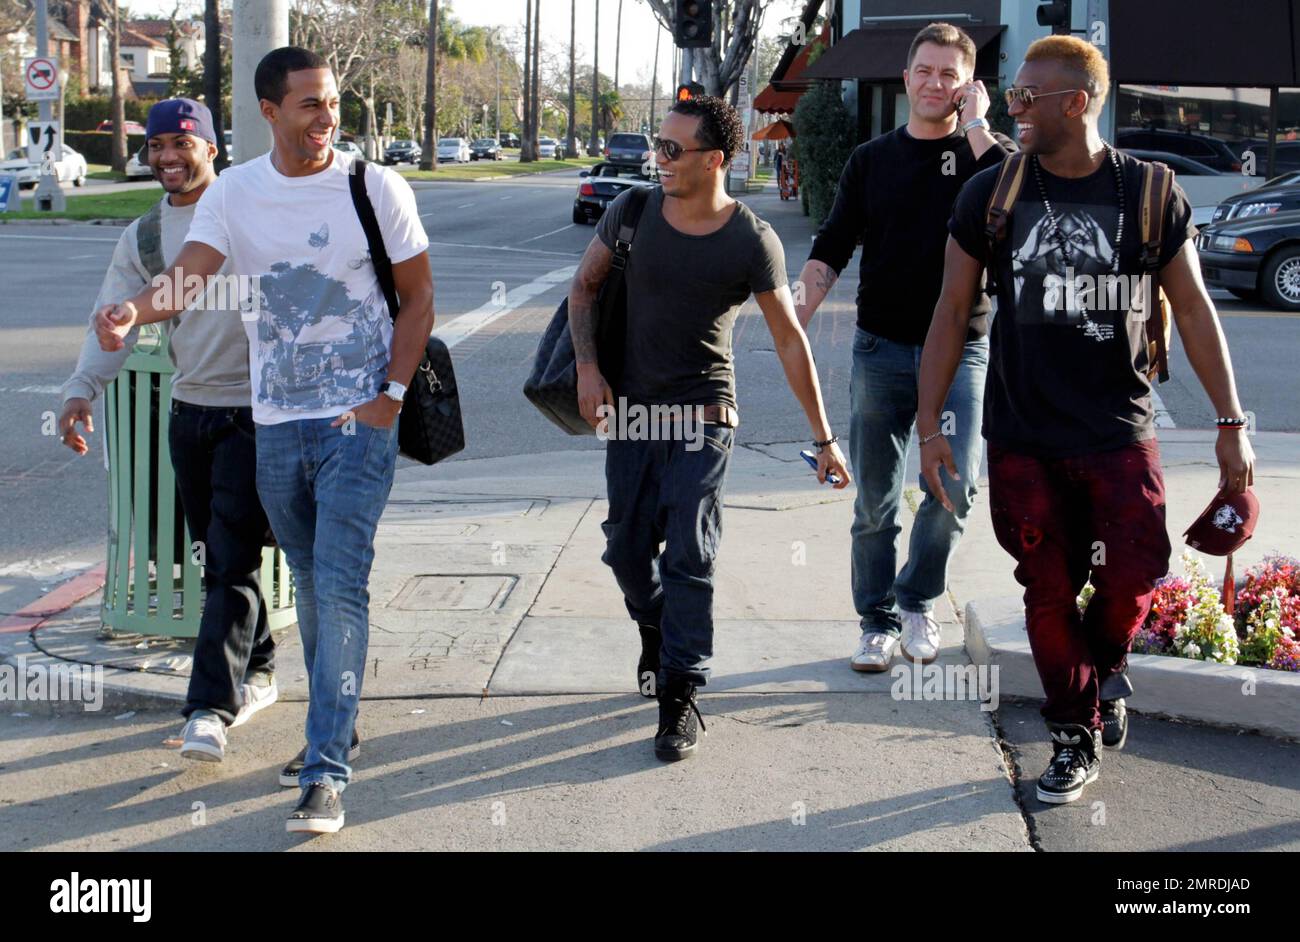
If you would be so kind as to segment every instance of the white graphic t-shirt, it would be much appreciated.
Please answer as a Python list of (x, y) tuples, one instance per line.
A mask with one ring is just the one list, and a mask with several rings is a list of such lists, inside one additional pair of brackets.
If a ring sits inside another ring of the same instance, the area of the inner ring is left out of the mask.
[[(209, 245), (227, 256), (230, 272), (257, 278), (258, 297), (246, 299), (244, 325), (248, 336), (253, 415), (256, 423), (269, 425), (294, 420), (335, 417), (377, 396), (390, 359), (392, 323), (350, 195), (349, 180), (351, 161), (334, 151), (332, 164), (320, 173), (299, 177), (284, 176), (274, 167), (268, 154), (224, 171), (201, 197), (186, 239)], [(367, 166), (367, 188), (389, 256), (396, 265), (426, 251), (428, 243), (410, 186), (395, 172), (379, 166)]]

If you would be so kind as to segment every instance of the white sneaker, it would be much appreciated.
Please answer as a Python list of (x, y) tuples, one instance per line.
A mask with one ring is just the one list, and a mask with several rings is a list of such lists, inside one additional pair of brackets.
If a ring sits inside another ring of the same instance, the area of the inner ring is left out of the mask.
[(247, 722), (254, 714), (276, 702), (278, 698), (278, 688), (273, 675), (268, 685), (259, 685), (247, 683), (241, 685), (243, 703), (234, 720), (231, 724), (231, 729), (240, 726)]
[(885, 632), (869, 631), (862, 634), (857, 648), (851, 659), (852, 670), (863, 672), (882, 672), (888, 669), (899, 644), (898, 638)]
[(183, 731), (183, 744), (180, 751), (183, 758), (211, 762), (223, 761), (226, 742), (225, 724), (217, 714), (206, 710), (199, 710), (192, 713)]
[(915, 612), (901, 609), (900, 613), (903, 626), (902, 642), (901, 646), (903, 655), (911, 661), (923, 664), (929, 664), (937, 658), (941, 645), (940, 627), (929, 612)]

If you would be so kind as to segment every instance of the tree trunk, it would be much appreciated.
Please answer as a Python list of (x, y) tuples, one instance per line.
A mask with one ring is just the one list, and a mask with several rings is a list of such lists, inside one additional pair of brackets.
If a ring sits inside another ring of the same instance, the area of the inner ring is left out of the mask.
[(538, 140), (540, 135), (541, 115), (540, 64), (540, 10), (541, 0), (533, 0), (534, 11), (532, 70), (532, 89), (530, 97), (532, 108), (530, 125), (533, 142), (533, 153), (537, 156), (540, 152)]
[(572, 148), (570, 156), (577, 157), (579, 153), (576, 144), (576, 0), (571, 0), (570, 62), (569, 75), (568, 116), (565, 145), (567, 155)]
[(621, 21), (623, 5), (623, 0), (619, 0), (616, 24), (616, 52), (614, 76), (614, 91), (617, 96), (619, 88), (619, 73), (621, 46)]
[(425, 85), (424, 125), (422, 139), (422, 152), (420, 166), (422, 170), (437, 170), (436, 143), (437, 139), (436, 116), (436, 73), (438, 30), (438, 0), (430, 0), (430, 15), (427, 39), (427, 55)]
[(593, 74), (591, 104), (592, 117), (591, 132), (588, 149), (588, 155), (594, 157), (600, 156), (599, 137), (599, 69), (598, 62), (599, 40), (599, 0), (594, 0), (595, 10), (595, 31), (593, 55)]
[(531, 97), (532, 35), (533, 23), (532, 0), (526, 0), (524, 59), (522, 79), (522, 113), (520, 143), (521, 148), (520, 163), (532, 162), (535, 158), (535, 151), (533, 147), (533, 135), (531, 129), (532, 114)]
[(109, 56), (112, 69), (110, 115), (113, 123), (111, 157), (111, 166), (114, 171), (124, 172), (127, 164), (127, 153), (124, 102), (122, 94), (120, 55), (120, 13), (117, 0), (113, 0)]
[(652, 71), (652, 79), (648, 128), (651, 135), (657, 134), (655, 124), (658, 68), (659, 60), (660, 41), (663, 31), (661, 27), (656, 24), (656, 42), (654, 60)]
[(219, 0), (205, 0), (204, 20), (205, 42), (203, 57), (203, 82), (205, 102), (212, 114), (218, 147), (217, 164), (219, 169), (229, 166), (233, 156), (228, 153), (225, 142), (223, 105), (221, 93), (221, 24)]

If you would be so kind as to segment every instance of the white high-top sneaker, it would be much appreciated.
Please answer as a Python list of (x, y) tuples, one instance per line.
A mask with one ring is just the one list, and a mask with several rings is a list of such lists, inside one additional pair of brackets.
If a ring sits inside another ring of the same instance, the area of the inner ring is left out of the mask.
[(937, 658), (941, 644), (941, 637), (939, 625), (929, 612), (917, 612), (902, 610), (900, 614), (903, 627), (903, 631), (901, 647), (903, 655), (911, 661), (923, 664), (929, 664)]

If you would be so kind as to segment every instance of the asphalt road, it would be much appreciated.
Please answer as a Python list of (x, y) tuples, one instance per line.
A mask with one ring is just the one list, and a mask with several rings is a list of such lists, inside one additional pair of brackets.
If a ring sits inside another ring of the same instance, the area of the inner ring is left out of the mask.
[[(61, 575), (103, 558), (106, 484), (96, 435), (91, 455), (79, 459), (46, 433), (59, 407), (57, 390), (74, 365), (91, 306), (120, 229), (104, 225), (0, 225), (0, 354), (0, 518), (0, 612), (11, 611), (34, 598)], [(570, 222), (577, 170), (497, 182), (416, 182), (418, 210), (429, 234), (439, 329), (485, 306), (500, 314), (454, 347), (469, 442), (462, 457), (475, 458), (601, 447), (594, 439), (569, 439), (540, 418), (520, 393), (538, 338), (563, 294), (569, 275), (595, 230)], [(1253, 307), (1225, 296), (1220, 305), (1244, 400), (1264, 430), (1298, 430), (1300, 423), (1292, 406), (1297, 389), (1292, 357), (1300, 337), (1300, 319)], [(734, 336), (741, 417), (739, 443), (802, 442), (810, 436), (801, 410), (787, 386), (760, 313), (751, 300), (738, 320)], [(847, 430), (850, 345), (853, 330), (854, 262), (809, 330), (834, 429)], [(1160, 389), (1167, 409), (1178, 426), (1209, 426), (1214, 415), (1176, 341), (1171, 382)], [(748, 198), (751, 207), (774, 224), (785, 243), (790, 277), (798, 276), (813, 230), (796, 205), (762, 193)]]

